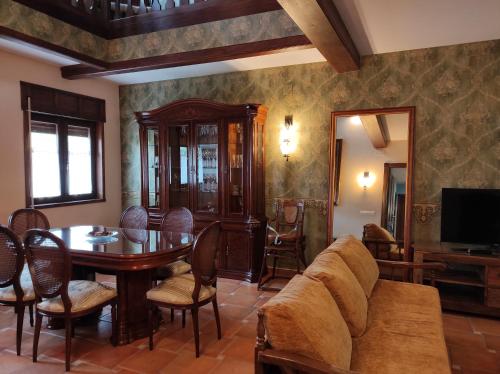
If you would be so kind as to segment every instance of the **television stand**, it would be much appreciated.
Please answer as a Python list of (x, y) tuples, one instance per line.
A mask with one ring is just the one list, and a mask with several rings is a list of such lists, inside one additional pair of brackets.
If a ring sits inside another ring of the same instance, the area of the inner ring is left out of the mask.
[[(443, 272), (428, 273), (418, 269), (414, 271), (414, 281), (435, 286), (439, 291), (443, 309), (496, 317), (500, 317), (500, 253), (490, 248), (463, 248), (457, 251), (458, 245), (451, 243), (415, 243), (414, 248), (414, 262), (420, 264), (428, 261), (433, 262), (442, 262), (447, 264), (447, 270)], [(488, 249), (487, 253), (480, 253), (483, 249)]]

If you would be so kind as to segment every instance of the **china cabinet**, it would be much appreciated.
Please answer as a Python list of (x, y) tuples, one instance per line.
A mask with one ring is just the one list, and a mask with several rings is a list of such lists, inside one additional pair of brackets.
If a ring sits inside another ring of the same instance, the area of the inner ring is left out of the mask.
[(218, 259), (218, 269), (220, 276), (251, 281), (256, 281), (262, 260), (266, 222), (264, 200), (264, 158), (263, 131), (267, 110), (264, 106), (256, 104), (234, 105), (223, 104), (199, 99), (188, 99), (175, 102), (151, 111), (135, 113), (140, 129), (142, 180), (142, 204), (149, 212), (151, 229), (158, 229), (163, 214), (172, 208), (185, 207), (191, 210), (195, 218), (196, 233), (215, 220), (221, 220), (223, 231)]

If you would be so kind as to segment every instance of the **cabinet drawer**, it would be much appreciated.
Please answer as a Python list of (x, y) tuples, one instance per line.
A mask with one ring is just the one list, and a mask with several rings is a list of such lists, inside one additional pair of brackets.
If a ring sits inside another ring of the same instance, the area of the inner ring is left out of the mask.
[(496, 308), (500, 308), (500, 289), (487, 288), (487, 306)]
[(488, 269), (488, 286), (499, 287), (500, 287), (500, 266), (489, 266)]

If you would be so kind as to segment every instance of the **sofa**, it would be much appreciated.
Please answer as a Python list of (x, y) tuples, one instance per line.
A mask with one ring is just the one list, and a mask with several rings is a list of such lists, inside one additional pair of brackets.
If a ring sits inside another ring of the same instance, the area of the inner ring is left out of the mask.
[[(445, 343), (439, 294), (435, 288), (423, 285), (379, 279), (379, 265), (362, 242), (350, 235), (336, 240), (332, 245), (319, 254), (302, 275), (297, 275), (278, 293), (258, 310), (258, 332), (255, 354), (256, 373), (311, 373), (430, 374), (451, 373), (447, 349)], [(403, 267), (403, 262), (396, 262), (396, 266)], [(427, 264), (430, 269), (435, 265)], [(411, 262), (405, 265), (411, 267)]]

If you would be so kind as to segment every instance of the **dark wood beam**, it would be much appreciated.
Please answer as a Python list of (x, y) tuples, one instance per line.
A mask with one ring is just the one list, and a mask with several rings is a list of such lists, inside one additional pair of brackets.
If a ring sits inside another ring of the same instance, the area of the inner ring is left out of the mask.
[(68, 57), (85, 64), (95, 69), (102, 69), (108, 66), (106, 62), (69, 49), (28, 35), (2, 26), (0, 26), (0, 38), (14, 41), (17, 43), (23, 44), (37, 49), (64, 57)]
[(357, 70), (360, 68), (360, 55), (341, 17), (332, 0), (278, 0), (282, 7), (300, 28), (309, 39), (335, 69), (339, 73)]
[[(216, 21), (266, 12), (281, 9), (280, 5), (277, 0), (214, 0), (197, 2), (193, 4), (181, 6), (119, 19), (105, 21), (99, 14), (88, 14), (80, 9), (71, 6), (69, 2), (49, 0), (13, 0), (24, 5), (99, 36), (107, 39), (111, 39), (153, 32), (168, 29)], [(138, 0), (132, 4), (139, 4)]]
[(151, 70), (216, 62), (251, 57), (266, 55), (294, 50), (313, 48), (313, 46), (306, 36), (301, 35), (276, 39), (266, 40), (241, 44), (171, 54), (116, 62), (108, 63), (106, 69), (99, 69), (81, 64), (66, 66), (61, 68), (62, 76), (67, 79), (73, 79), (86, 78)]

